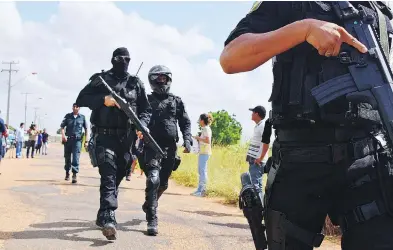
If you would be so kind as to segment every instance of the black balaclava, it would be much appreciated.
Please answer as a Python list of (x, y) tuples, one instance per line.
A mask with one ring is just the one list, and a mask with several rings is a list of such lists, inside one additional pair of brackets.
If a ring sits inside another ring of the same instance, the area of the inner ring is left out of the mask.
[(113, 66), (112, 70), (116, 76), (120, 77), (124, 77), (126, 74), (127, 73), (130, 60), (130, 55), (127, 49), (128, 48), (122, 47), (118, 48), (113, 52), (113, 54), (111, 62)]

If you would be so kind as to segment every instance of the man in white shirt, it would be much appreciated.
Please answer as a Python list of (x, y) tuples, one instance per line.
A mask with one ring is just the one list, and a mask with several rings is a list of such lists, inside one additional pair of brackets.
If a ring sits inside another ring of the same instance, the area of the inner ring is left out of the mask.
[(16, 158), (21, 158), (22, 154), (21, 156), (22, 149), (24, 138), (24, 123), (21, 123), (19, 128), (16, 129), (15, 137), (16, 145)]
[(254, 128), (254, 132), (250, 142), (250, 145), (247, 153), (246, 160), (249, 164), (249, 171), (251, 178), (252, 182), (256, 189), (261, 195), (263, 198), (262, 185), (262, 177), (268, 156), (267, 154), (269, 147), (269, 142), (267, 143), (262, 142), (264, 131), (264, 125), (263, 120), (266, 115), (266, 109), (262, 106), (256, 106), (255, 108), (249, 109), (252, 113), (251, 119), (257, 124)]

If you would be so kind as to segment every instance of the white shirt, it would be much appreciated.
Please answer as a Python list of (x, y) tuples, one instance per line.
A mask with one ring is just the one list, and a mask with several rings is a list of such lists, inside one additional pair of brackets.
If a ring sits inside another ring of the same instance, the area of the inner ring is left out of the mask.
[(19, 142), (23, 142), (24, 140), (24, 130), (21, 128), (17, 128), (16, 131), (15, 135), (15, 139)]
[(212, 137), (212, 132), (210, 127), (206, 125), (207, 126), (202, 127), (201, 130), (201, 138), (204, 139), (208, 137), (209, 139), (209, 143), (206, 143), (202, 141), (199, 141), (199, 153), (202, 154), (206, 154), (211, 155), (212, 153), (211, 143)]
[[(246, 160), (248, 161), (252, 160), (253, 161), (261, 156), (263, 143), (262, 142), (262, 137), (264, 129), (264, 123), (262, 119), (254, 128), (253, 136), (252, 136), (247, 154)], [(265, 156), (262, 160), (265, 164), (268, 158), (268, 154), (267, 152)]]

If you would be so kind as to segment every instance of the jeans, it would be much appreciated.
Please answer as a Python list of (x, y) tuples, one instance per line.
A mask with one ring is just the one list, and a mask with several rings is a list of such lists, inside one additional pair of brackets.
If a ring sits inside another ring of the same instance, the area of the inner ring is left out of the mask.
[(74, 173), (78, 173), (79, 171), (79, 159), (82, 145), (82, 141), (80, 140), (72, 139), (68, 139), (66, 143), (64, 145), (64, 150), (65, 166), (64, 168), (67, 173), (72, 169), (73, 174)]
[(210, 157), (210, 155), (206, 154), (199, 154), (198, 159), (198, 167), (199, 179), (199, 183), (197, 191), (198, 192), (203, 193), (201, 192), (206, 192), (206, 185), (208, 177), (207, 170), (208, 165), (207, 164), (208, 160)]
[(18, 158), (22, 156), (22, 154), (21, 156), (23, 142), (22, 141), (18, 141), (17, 143), (16, 141), (16, 157)]
[(35, 145), (35, 140), (29, 140), (27, 146), (26, 158), (29, 158), (30, 147), (31, 149), (31, 155), (32, 159), (34, 157)]
[(48, 142), (43, 142), (42, 147), (42, 155), (46, 154), (45, 155), (48, 153), (47, 152), (47, 148)]
[(258, 165), (254, 163), (249, 163), (249, 171), (251, 178), (253, 184), (256, 190), (260, 193), (260, 197), (263, 198), (262, 180), (263, 170), (265, 166), (265, 163), (261, 162), (261, 165)]

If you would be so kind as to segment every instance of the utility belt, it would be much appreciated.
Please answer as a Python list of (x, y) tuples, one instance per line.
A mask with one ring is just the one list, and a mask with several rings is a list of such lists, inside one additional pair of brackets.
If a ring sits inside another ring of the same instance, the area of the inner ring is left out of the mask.
[(79, 135), (67, 135), (67, 139), (70, 140), (82, 140), (82, 137)]
[(123, 128), (113, 128), (97, 127), (93, 127), (92, 130), (92, 132), (96, 134), (108, 135), (121, 136), (125, 136), (123, 135), (127, 134), (127, 129)]
[(356, 160), (372, 154), (376, 152), (373, 139), (371, 138), (362, 138), (364, 139), (353, 140), (349, 142), (329, 144), (325, 145), (307, 145), (303, 146), (299, 144), (292, 146), (283, 145), (276, 141), (273, 148), (273, 159), (284, 162), (301, 163), (322, 163), (335, 164), (345, 160)]
[(276, 132), (277, 138), (279, 142), (313, 142), (313, 143), (330, 141), (333, 142), (343, 142), (351, 140), (351, 139), (367, 137), (370, 134), (362, 130), (346, 128), (324, 128), (310, 129), (304, 128), (306, 129), (277, 129)]

